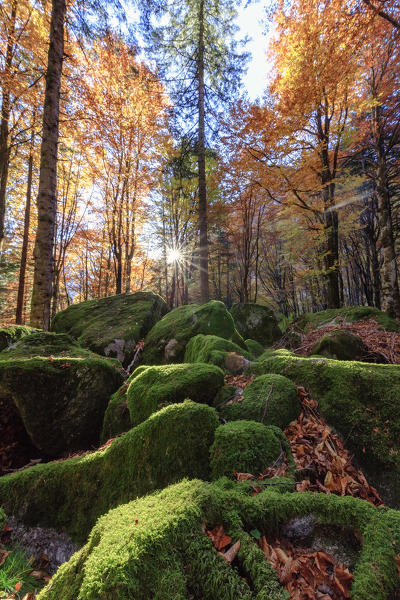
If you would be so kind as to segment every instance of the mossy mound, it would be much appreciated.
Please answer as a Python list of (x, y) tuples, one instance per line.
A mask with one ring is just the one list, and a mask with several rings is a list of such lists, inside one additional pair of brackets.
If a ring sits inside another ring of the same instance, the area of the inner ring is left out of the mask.
[(207, 406), (187, 401), (183, 403), (166, 407), (135, 428), (110, 443), (105, 449), (80, 457), (40, 465), (0, 478), (0, 503), (8, 513), (16, 516), (29, 525), (41, 525), (58, 529), (65, 529), (75, 541), (83, 542), (99, 515), (104, 514), (111, 508), (154, 490), (162, 488), (185, 477), (209, 478), (209, 449), (214, 439), (214, 432), (218, 425), (218, 418), (215, 410)]
[(167, 312), (167, 306), (164, 300), (158, 295), (151, 292), (136, 292), (96, 299), (72, 305), (55, 316), (51, 328), (58, 333), (68, 333), (78, 340), (82, 346), (102, 355), (116, 358), (126, 367), (130, 364), (134, 356), (134, 349), (138, 341), (145, 337), (158, 320)]
[(224, 376), (222, 370), (215, 366), (200, 363), (171, 365), (151, 366), (144, 369), (131, 382), (127, 391), (127, 402), (132, 426), (135, 426), (147, 419), (150, 415), (166, 405), (181, 402), (187, 399), (197, 402), (212, 405), (215, 397), (220, 389), (224, 386)]
[(264, 346), (255, 340), (251, 339), (246, 339), (245, 342), (247, 349), (253, 356), (257, 358), (263, 354), (264, 350)]
[(21, 339), (14, 348), (0, 353), (0, 400), (6, 403), (12, 402), (16, 407), (26, 430), (34, 446), (46, 456), (55, 457), (64, 452), (86, 449), (98, 444), (105, 410), (111, 395), (119, 388), (123, 381), (122, 368), (118, 361), (97, 356), (93, 353), (80, 347), (65, 334), (34, 333)]
[(275, 428), (251, 421), (234, 421), (218, 427), (215, 433), (215, 438), (210, 450), (212, 479), (217, 479), (223, 475), (234, 479), (234, 471), (245, 473), (259, 474), (274, 463), (280, 454), (281, 448), (280, 440), (276, 433)]
[(356, 362), (339, 361), (321, 358), (305, 358), (297, 356), (285, 350), (274, 352), (266, 352), (251, 368), (255, 374), (268, 373), (277, 373), (289, 378), (296, 384), (305, 387), (319, 404), (319, 409), (327, 422), (342, 434), (350, 450), (355, 453), (358, 460), (378, 487), (388, 503), (400, 504), (400, 367), (396, 365), (384, 365)]
[(17, 342), (23, 337), (37, 331), (29, 326), (20, 325), (16, 325), (6, 328), (0, 328), (0, 352), (11, 346)]
[[(277, 576), (250, 532), (256, 530), (275, 537), (279, 523), (285, 523), (294, 518), (312, 515), (323, 525), (337, 525), (354, 532), (363, 540), (362, 550), (355, 569), (351, 595), (352, 600), (390, 600), (398, 583), (396, 555), (399, 551), (399, 512), (377, 508), (359, 499), (314, 493), (279, 493), (271, 489), (252, 497), (249, 484), (239, 484), (222, 479), (212, 485), (198, 480), (183, 481), (160, 492), (118, 507), (102, 517), (92, 531), (86, 545), (61, 567), (46, 588), (40, 593), (38, 600), (186, 600), (193, 597), (205, 600), (288, 600), (289, 595), (279, 584)], [(221, 524), (234, 543), (241, 541), (236, 561), (237, 568), (227, 563), (218, 553), (204, 532), (204, 523), (210, 528)]]
[(202, 305), (194, 304), (178, 307), (166, 315), (157, 323), (146, 337), (142, 360), (144, 364), (153, 364), (178, 363), (184, 361), (185, 348), (190, 339), (200, 334), (217, 336), (233, 342), (244, 348), (244, 341), (235, 329), (235, 325), (232, 317), (222, 302), (214, 300)]
[(218, 366), (224, 370), (226, 367), (226, 359), (228, 353), (235, 353), (249, 361), (255, 360), (252, 354), (233, 342), (214, 335), (206, 335), (200, 334), (190, 339), (186, 347), (184, 358), (185, 362), (192, 363), (200, 362), (205, 363), (210, 363)]
[(400, 327), (398, 323), (387, 314), (374, 307), (362, 306), (353, 306), (337, 309), (328, 309), (314, 313), (306, 313), (294, 321), (293, 327), (304, 330), (308, 327), (315, 328), (324, 327), (330, 325), (340, 325), (341, 322), (353, 323), (358, 321), (373, 318), (385, 331), (399, 331)]
[(327, 332), (313, 347), (310, 354), (313, 355), (325, 356), (336, 360), (359, 361), (368, 360), (368, 350), (364, 343), (360, 337), (346, 330), (337, 329), (337, 330)]
[(252, 303), (238, 303), (233, 305), (230, 311), (234, 319), (237, 328), (239, 332), (245, 339), (250, 338), (258, 342), (264, 346), (271, 346), (274, 342), (280, 338), (282, 334), (275, 316), (272, 310), (265, 306)]
[(284, 429), (292, 421), (299, 417), (300, 411), (296, 388), (289, 379), (280, 375), (272, 374), (258, 377), (248, 384), (243, 392), (243, 401), (221, 407), (221, 414), (228, 420), (246, 419), (261, 422), (267, 425), (273, 425)]

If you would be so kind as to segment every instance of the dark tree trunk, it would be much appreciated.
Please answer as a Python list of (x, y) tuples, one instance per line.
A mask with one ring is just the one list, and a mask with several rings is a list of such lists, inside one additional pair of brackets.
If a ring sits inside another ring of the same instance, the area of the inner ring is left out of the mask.
[(199, 188), (199, 222), (200, 244), (199, 257), (200, 279), (200, 290), (202, 302), (207, 302), (209, 298), (208, 250), (208, 231), (207, 208), (206, 174), (205, 161), (205, 93), (204, 70), (204, 54), (205, 50), (204, 29), (204, 0), (200, 0), (199, 13), (199, 31), (198, 54), (198, 166)]
[(43, 114), (43, 135), (41, 149), (39, 185), (37, 204), (38, 204), (38, 221), (34, 254), (35, 263), (30, 322), (32, 326), (42, 328), (47, 331), (49, 329), (54, 265), (54, 257), (53, 252), (55, 227), (57, 212), (57, 165), (59, 126), (59, 107), (64, 45), (64, 28), (66, 5), (65, 0), (52, 0), (52, 9), (50, 31), (50, 41), (46, 74), (46, 84)]

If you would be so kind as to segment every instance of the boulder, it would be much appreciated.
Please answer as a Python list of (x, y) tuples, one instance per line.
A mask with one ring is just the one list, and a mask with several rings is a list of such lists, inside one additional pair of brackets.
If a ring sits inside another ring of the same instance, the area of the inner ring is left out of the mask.
[(0, 328), (0, 352), (7, 348), (12, 346), (17, 342), (23, 337), (30, 334), (39, 331), (30, 327), (22, 325), (16, 325), (6, 328)]
[(262, 355), (264, 351), (264, 346), (255, 340), (251, 339), (246, 339), (245, 342), (246, 347), (249, 353), (253, 355), (256, 358)]
[(182, 402), (186, 399), (201, 403), (212, 405), (217, 394), (224, 385), (224, 376), (222, 370), (216, 366), (200, 363), (192, 364), (177, 364), (157, 366), (150, 366), (142, 370), (130, 383), (126, 395), (128, 408), (132, 426), (135, 426), (147, 419), (150, 415), (166, 405)]
[(228, 404), (221, 407), (221, 413), (223, 417), (229, 420), (245, 419), (261, 422), (267, 425), (273, 425), (283, 429), (292, 421), (299, 417), (300, 411), (300, 406), (298, 400), (296, 387), (289, 379), (280, 375), (267, 374), (256, 378), (246, 386), (242, 394), (243, 398), (241, 402), (236, 402), (232, 404)]
[(339, 309), (328, 309), (314, 313), (306, 313), (297, 318), (293, 323), (293, 327), (299, 329), (304, 330), (307, 328), (317, 329), (323, 327), (339, 325), (342, 323), (350, 324), (359, 321), (373, 318), (385, 331), (399, 331), (400, 327), (398, 323), (386, 313), (374, 307), (364, 306), (351, 306), (349, 307), (343, 307)]
[(194, 304), (178, 307), (163, 317), (152, 329), (146, 337), (142, 360), (143, 364), (153, 364), (178, 363), (184, 360), (186, 346), (190, 339), (200, 334), (217, 336), (231, 341), (245, 349), (244, 341), (235, 329), (235, 325), (232, 317), (222, 302), (214, 300), (202, 305)]
[(238, 303), (233, 305), (230, 312), (234, 319), (238, 331), (245, 339), (250, 338), (260, 343), (264, 348), (271, 345), (280, 338), (282, 334), (275, 316), (272, 310), (265, 306), (251, 303)]
[(360, 337), (346, 330), (337, 329), (326, 333), (321, 338), (313, 347), (310, 354), (322, 356), (339, 360), (358, 361), (368, 360), (368, 349)]
[[(192, 363), (198, 362), (207, 363), (211, 363), (229, 371), (235, 373), (246, 368), (254, 358), (252, 354), (239, 346), (233, 342), (214, 335), (206, 335), (200, 334), (190, 339), (186, 347), (184, 361)], [(232, 355), (237, 357), (236, 361)]]
[(214, 432), (218, 425), (217, 411), (207, 406), (187, 401), (183, 403), (169, 406), (156, 413), (140, 425), (114, 440), (104, 449), (82, 456), (60, 461), (41, 464), (13, 474), (0, 477), (0, 504), (8, 514), (14, 515), (25, 524), (35, 526), (39, 525), (65, 531), (78, 543), (84, 542), (99, 516), (106, 513), (111, 508), (182, 479), (186, 477), (208, 479), (210, 474), (209, 461), (209, 450), (214, 438)]
[(280, 437), (276, 433), (275, 428), (266, 426), (258, 422), (241, 420), (231, 422), (220, 426), (216, 429), (214, 442), (210, 450), (210, 461), (212, 477), (214, 479), (224, 476), (235, 479), (234, 472), (249, 473), (256, 475), (263, 472), (276, 461), (281, 451)]
[(52, 323), (52, 330), (58, 333), (68, 333), (78, 340), (82, 346), (104, 356), (115, 357), (122, 363), (124, 367), (128, 367), (134, 358), (135, 347), (138, 341), (145, 337), (158, 320), (167, 312), (167, 306), (164, 300), (158, 295), (151, 292), (136, 292), (96, 299), (72, 305), (57, 314)]
[(35, 447), (46, 456), (54, 457), (66, 452), (89, 448), (98, 444), (105, 410), (111, 394), (119, 388), (123, 381), (122, 368), (118, 361), (104, 358), (82, 348), (66, 334), (36, 333), (22, 338), (13, 349), (6, 350), (0, 353), (0, 403), (14, 403), (30, 438)]

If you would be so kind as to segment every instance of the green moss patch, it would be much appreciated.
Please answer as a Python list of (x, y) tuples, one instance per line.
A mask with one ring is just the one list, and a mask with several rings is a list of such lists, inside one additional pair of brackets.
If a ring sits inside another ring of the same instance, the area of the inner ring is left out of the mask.
[(37, 331), (32, 328), (28, 326), (20, 325), (17, 325), (6, 328), (0, 328), (0, 352), (11, 346), (17, 342), (23, 337)]
[(133, 360), (135, 344), (146, 335), (154, 325), (167, 311), (166, 303), (160, 296), (151, 292), (137, 292), (91, 300), (73, 305), (55, 315), (51, 328), (58, 333), (68, 333), (78, 340), (81, 345), (99, 354), (117, 358), (126, 368)]
[(236, 421), (219, 426), (215, 433), (215, 440), (210, 450), (212, 478), (217, 479), (222, 476), (234, 478), (234, 471), (255, 474), (261, 473), (275, 462), (281, 451), (280, 441), (275, 429), (253, 421)]
[(130, 414), (132, 426), (138, 425), (159, 409), (166, 405), (181, 402), (188, 398), (194, 401), (212, 405), (215, 397), (224, 384), (224, 376), (222, 370), (215, 366), (200, 363), (190, 364), (151, 366), (146, 368), (132, 380), (127, 391), (127, 404)]
[(273, 425), (284, 429), (292, 421), (299, 417), (300, 411), (296, 388), (290, 380), (282, 375), (268, 374), (256, 378), (247, 385), (243, 392), (243, 401), (221, 407), (221, 413), (227, 420), (247, 419), (261, 422), (267, 425)]
[(263, 354), (264, 350), (264, 346), (255, 340), (251, 339), (246, 339), (245, 342), (247, 349), (253, 356), (257, 358)]
[(231, 312), (237, 328), (239, 332), (245, 339), (250, 338), (260, 343), (263, 347), (270, 346), (282, 336), (281, 331), (276, 318), (272, 310), (265, 306), (252, 303), (238, 303), (233, 305)]
[(66, 530), (74, 540), (80, 542), (84, 540), (98, 517), (117, 505), (186, 477), (209, 478), (209, 450), (219, 421), (215, 410), (207, 406), (187, 401), (183, 403), (166, 407), (135, 428), (115, 440), (105, 449), (80, 457), (35, 466), (23, 471), (0, 478), (0, 503), (8, 513), (15, 515), (29, 525), (40, 525)]
[(322, 337), (313, 347), (311, 351), (311, 355), (318, 355), (339, 360), (358, 361), (368, 360), (368, 350), (360, 337), (346, 330), (341, 330), (339, 329), (325, 333)]
[[(193, 597), (205, 600), (288, 600), (289, 596), (280, 585), (275, 572), (265, 558), (250, 532), (255, 530), (276, 536), (279, 525), (297, 517), (312, 515), (322, 524), (341, 526), (357, 533), (363, 543), (361, 553), (355, 569), (351, 596), (352, 600), (390, 600), (398, 582), (395, 557), (398, 550), (398, 513), (377, 508), (361, 500), (313, 493), (278, 493), (271, 489), (252, 497), (249, 485), (220, 480), (213, 484), (195, 480), (182, 482), (159, 492), (114, 509), (100, 519), (91, 533), (86, 545), (59, 569), (48, 586), (39, 594), (39, 600), (142, 600), (187, 600)], [(240, 541), (240, 548), (234, 567), (223, 560), (203, 531), (204, 523), (210, 528), (221, 524), (234, 542)]]
[(320, 411), (329, 424), (342, 434), (347, 445), (378, 487), (388, 503), (394, 502), (398, 506), (400, 498), (400, 367), (396, 365), (384, 365), (342, 361), (320, 358), (305, 358), (294, 355), (287, 351), (267, 352), (251, 367), (254, 373), (277, 373), (289, 378), (296, 384), (305, 387), (319, 404)]
[(214, 335), (206, 335), (200, 334), (190, 339), (187, 345), (184, 358), (185, 362), (193, 363), (198, 362), (214, 364), (224, 369), (226, 365), (227, 354), (232, 352), (244, 357), (250, 361), (254, 360), (253, 355), (233, 342)]
[(166, 315), (155, 325), (146, 338), (142, 359), (144, 364), (153, 364), (178, 363), (184, 361), (185, 348), (190, 339), (198, 334), (213, 335), (232, 341), (244, 348), (244, 341), (236, 330), (233, 319), (223, 303), (218, 301), (211, 301), (202, 305), (195, 304), (178, 307)]
[(374, 307), (362, 306), (353, 306), (351, 307), (345, 307), (338, 309), (328, 309), (315, 313), (306, 313), (294, 321), (294, 326), (299, 329), (304, 329), (308, 326), (315, 328), (331, 325), (340, 324), (341, 320), (349, 323), (353, 323), (357, 321), (373, 318), (381, 327), (387, 331), (399, 331), (400, 327), (398, 323), (387, 314)]
[(37, 356), (46, 357), (68, 357), (95, 358), (95, 354), (81, 347), (74, 338), (66, 334), (59, 334), (44, 332), (34, 332), (23, 337), (14, 344), (0, 353), (0, 360), (5, 359), (24, 358)]

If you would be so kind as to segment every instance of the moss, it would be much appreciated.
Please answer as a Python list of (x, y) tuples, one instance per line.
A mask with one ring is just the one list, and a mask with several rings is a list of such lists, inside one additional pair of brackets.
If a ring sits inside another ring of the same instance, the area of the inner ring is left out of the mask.
[(1, 532), (6, 522), (7, 518), (7, 517), (4, 511), (0, 505), (0, 530)]
[(283, 429), (292, 421), (299, 417), (300, 411), (296, 388), (290, 380), (280, 375), (263, 375), (250, 382), (243, 391), (243, 400), (234, 404), (221, 407), (221, 413), (227, 420), (248, 419), (262, 422), (267, 425), (274, 425)]
[(373, 318), (381, 327), (387, 331), (399, 331), (400, 327), (398, 323), (387, 314), (374, 307), (362, 306), (353, 306), (337, 309), (328, 309), (315, 313), (306, 313), (294, 321), (294, 327), (304, 330), (308, 326), (315, 328), (322, 327), (331, 324), (339, 324), (341, 320), (351, 323), (361, 320)]
[(159, 296), (151, 292), (136, 292), (92, 300), (72, 305), (55, 316), (52, 325), (54, 331), (60, 333), (68, 333), (78, 340), (81, 345), (99, 354), (118, 358), (126, 368), (133, 360), (135, 344), (146, 335), (157, 321), (167, 312), (166, 302)]
[(23, 337), (37, 331), (29, 326), (20, 325), (17, 325), (6, 328), (0, 328), (0, 352), (13, 345)]
[(249, 303), (238, 303), (233, 305), (231, 312), (238, 330), (241, 335), (245, 338), (250, 338), (258, 342), (264, 346), (268, 346), (272, 345), (274, 341), (279, 340), (282, 334), (276, 318), (272, 310), (265, 306)]
[(132, 380), (127, 391), (127, 402), (132, 426), (138, 425), (163, 406), (183, 401), (188, 398), (194, 401), (212, 405), (215, 397), (224, 384), (224, 376), (222, 370), (215, 366), (200, 363), (190, 364), (151, 366), (146, 368)]
[(44, 332), (36, 332), (25, 336), (12, 346), (0, 353), (0, 360), (5, 359), (24, 358), (38, 356), (45, 357), (56, 356), (94, 358), (95, 354), (82, 348), (72, 337), (66, 334), (59, 334)]
[(281, 448), (279, 440), (274, 429), (253, 421), (235, 421), (221, 426), (217, 428), (213, 445), (210, 450), (212, 478), (217, 479), (222, 476), (234, 477), (233, 471), (257, 474), (262, 472), (278, 458)]
[[(100, 519), (91, 533), (86, 545), (59, 569), (49, 585), (40, 594), (38, 600), (139, 600), (154, 598), (158, 600), (186, 600), (193, 597), (209, 600), (286, 600), (290, 597), (280, 586), (276, 574), (249, 532), (255, 529), (272, 536), (276, 534), (278, 525), (296, 517), (314, 515), (321, 524), (341, 526), (357, 533), (363, 541), (362, 551), (356, 568), (351, 597), (355, 600), (389, 600), (397, 585), (395, 556), (398, 549), (391, 527), (398, 522), (391, 512), (379, 509), (359, 499), (312, 493), (279, 493), (269, 490), (252, 497), (250, 486), (222, 479), (212, 484), (199, 481), (183, 481), (162, 491), (114, 509)], [(222, 524), (234, 542), (240, 539), (241, 546), (235, 562), (239, 570), (225, 562), (202, 531), (204, 522), (209, 528)]]
[(65, 529), (73, 539), (79, 542), (83, 541), (99, 516), (105, 513), (111, 508), (151, 491), (161, 488), (186, 476), (208, 479), (209, 475), (209, 451), (218, 422), (215, 410), (207, 406), (187, 401), (181, 404), (169, 406), (153, 415), (143, 423), (110, 443), (106, 448), (82, 457), (73, 458), (63, 461), (37, 465), (23, 471), (0, 478), (0, 503), (9, 514), (13, 514), (28, 524), (41, 525), (58, 529)]
[(178, 307), (166, 315), (157, 323), (146, 337), (144, 350), (142, 358), (144, 364), (161, 364), (174, 362), (178, 363), (184, 361), (185, 347), (189, 340), (198, 334), (213, 335), (232, 341), (244, 348), (244, 341), (235, 329), (234, 321), (222, 302), (216, 301), (211, 301), (202, 305), (194, 304)]
[[(44, 454), (51, 457), (58, 456), (63, 452), (89, 448), (98, 444), (105, 410), (110, 397), (122, 383), (121, 365), (116, 361), (97, 357), (92, 353), (82, 350), (85, 357), (79, 358), (67, 356), (36, 356), (24, 358), (19, 356), (20, 350), (18, 346), (13, 352), (3, 352), (0, 356), (0, 398), (6, 402), (12, 401), (17, 408), (25, 428), (33, 444)], [(33, 334), (19, 343), (25, 345), (25, 341), (45, 334)], [(8, 360), (3, 359), (5, 353)], [(32, 348), (32, 354), (37, 352)]]
[(245, 342), (247, 349), (253, 356), (257, 358), (263, 354), (264, 350), (264, 346), (255, 340), (251, 339), (246, 339)]
[(224, 369), (226, 361), (227, 354), (233, 352), (244, 357), (250, 361), (254, 360), (254, 356), (233, 342), (214, 335), (206, 335), (200, 334), (190, 339), (186, 347), (184, 361), (191, 363), (201, 362), (214, 364)]
[(360, 337), (346, 330), (338, 329), (327, 333), (312, 347), (311, 354), (314, 355), (324, 356), (338, 360), (361, 361), (367, 358), (368, 350)]
[(387, 490), (380, 487), (381, 492), (386, 496), (386, 501), (398, 505), (400, 501), (400, 368), (395, 365), (383, 365), (312, 358), (301, 358), (286, 351), (279, 351), (274, 353), (265, 353), (251, 369), (256, 373), (277, 373), (289, 378), (296, 384), (305, 387), (319, 404), (319, 409), (326, 420), (342, 434), (348, 447), (378, 486), (380, 481), (389, 480), (393, 498), (387, 497)]

